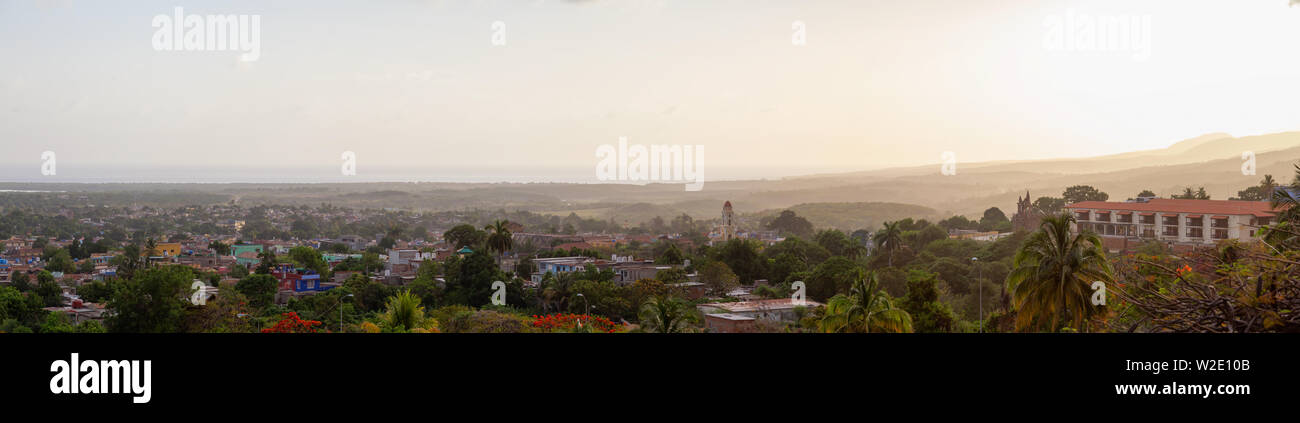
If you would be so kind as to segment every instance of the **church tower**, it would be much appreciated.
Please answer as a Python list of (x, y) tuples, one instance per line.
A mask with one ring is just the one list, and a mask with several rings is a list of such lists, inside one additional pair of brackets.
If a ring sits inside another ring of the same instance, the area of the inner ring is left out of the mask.
[(721, 237), (721, 241), (725, 242), (735, 238), (737, 234), (736, 229), (736, 223), (732, 206), (729, 200), (724, 203), (721, 218), (721, 225), (720, 229)]

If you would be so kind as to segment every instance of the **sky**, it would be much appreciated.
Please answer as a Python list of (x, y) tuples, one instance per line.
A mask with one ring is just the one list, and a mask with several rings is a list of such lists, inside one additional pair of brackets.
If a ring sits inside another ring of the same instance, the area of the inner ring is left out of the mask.
[[(596, 181), (597, 149), (625, 137), (629, 144), (703, 146), (709, 179), (748, 179), (929, 164), (951, 151), (959, 162), (1091, 156), (1162, 147), (1209, 132), (1240, 136), (1300, 130), (1300, 9), (1283, 0), (1054, 1), (1050, 0), (770, 1), (761, 0), (279, 1), (0, 1), (0, 181), (362, 181), (385, 180), (476, 181)], [(258, 58), (244, 61), (240, 51), (174, 51), (156, 49), (155, 15), (172, 15), (177, 6), (186, 14), (259, 16)], [(57, 153), (57, 174), (41, 175), (44, 151)], [(344, 151), (355, 152), (355, 176), (340, 175)], [(1123, 41), (1097, 49), (1098, 33)]]

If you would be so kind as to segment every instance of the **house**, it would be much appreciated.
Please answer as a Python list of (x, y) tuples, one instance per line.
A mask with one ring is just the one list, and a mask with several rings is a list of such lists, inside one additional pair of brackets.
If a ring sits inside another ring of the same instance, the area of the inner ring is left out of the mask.
[(263, 246), (259, 244), (237, 244), (231, 246), (231, 255), (236, 258), (236, 263), (249, 268), (256, 266), (260, 261), (259, 255), (263, 252)]
[(177, 242), (169, 242), (165, 243), (157, 243), (154, 249), (155, 253), (155, 257), (176, 257), (181, 255), (183, 248), (182, 244)]
[(537, 284), (541, 282), (545, 274), (550, 273), (558, 275), (562, 273), (571, 272), (584, 269), (587, 264), (595, 264), (596, 260), (589, 257), (581, 256), (573, 257), (543, 258), (534, 258), (532, 261), (536, 269), (531, 276), (531, 283)]
[(1258, 229), (1271, 223), (1276, 215), (1269, 202), (1252, 201), (1163, 199), (1146, 197), (1127, 202), (1085, 201), (1064, 206), (1077, 219), (1070, 229), (1075, 233), (1086, 230), (1100, 235), (1106, 248), (1111, 251), (1127, 250), (1148, 240), (1162, 241), (1174, 246), (1186, 247), (1212, 245), (1217, 241), (1231, 239), (1243, 241), (1259, 240)]
[(84, 302), (80, 299), (74, 299), (68, 306), (50, 307), (42, 308), (46, 311), (58, 313), (65, 313), (73, 324), (79, 324), (84, 321), (93, 320), (99, 321), (103, 319), (105, 312), (105, 305), (101, 303), (88, 303)]
[(630, 284), (641, 279), (655, 279), (657, 274), (661, 271), (682, 267), (671, 265), (659, 265), (652, 262), (654, 261), (634, 261), (632, 262), (618, 262), (613, 265), (613, 270), (615, 274), (614, 281), (623, 284)]
[(756, 318), (738, 314), (726, 313), (705, 314), (705, 326), (708, 331), (714, 333), (750, 333), (756, 331)]
[(823, 304), (808, 300), (798, 301), (791, 298), (783, 298), (723, 303), (709, 303), (696, 306), (706, 316), (706, 325), (711, 322), (715, 324), (720, 328), (753, 326), (753, 322), (746, 323), (746, 318), (754, 320), (766, 320), (789, 324), (797, 323), (800, 308), (815, 308)]

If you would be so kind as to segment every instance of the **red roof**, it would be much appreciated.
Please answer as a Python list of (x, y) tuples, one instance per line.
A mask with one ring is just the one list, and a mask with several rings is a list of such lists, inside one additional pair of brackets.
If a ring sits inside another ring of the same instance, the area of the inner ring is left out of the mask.
[(1120, 210), (1144, 212), (1193, 213), (1227, 215), (1252, 215), (1262, 217), (1268, 217), (1275, 214), (1269, 202), (1214, 200), (1153, 199), (1146, 203), (1130, 202), (1117, 202), (1087, 201), (1066, 205), (1070, 209), (1099, 209)]

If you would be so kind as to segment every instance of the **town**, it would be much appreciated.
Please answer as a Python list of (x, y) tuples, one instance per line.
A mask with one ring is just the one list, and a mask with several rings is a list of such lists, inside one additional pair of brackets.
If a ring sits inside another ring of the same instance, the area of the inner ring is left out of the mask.
[[(1164, 199), (1147, 190), (1125, 201), (1109, 201), (1109, 195), (1089, 186), (1071, 186), (1059, 197), (1021, 197), (1010, 215), (993, 206), (976, 220), (958, 215), (936, 222), (907, 218), (849, 232), (815, 226), (790, 209), (770, 217), (741, 213), (727, 200), (716, 218), (658, 217), (634, 226), (592, 218), (503, 210), (420, 212), (396, 209), (220, 204), (174, 207), (95, 205), (88, 195), (63, 192), (4, 192), (0, 236), (0, 332), (496, 332), (847, 332), (1176, 331), (1284, 331), (1300, 324), (1292, 312), (1242, 304), (1238, 313), (1260, 312), (1258, 318), (1212, 327), (1198, 322), (1210, 311), (1168, 295), (1176, 290), (1253, 281), (1256, 290), (1294, 290), (1222, 270), (1227, 261), (1251, 274), (1294, 281), (1293, 269), (1266, 265), (1296, 255), (1293, 204), (1300, 187), (1300, 169), (1295, 182), (1282, 186), (1270, 175), (1230, 200), (1214, 200), (1192, 188)], [(1080, 283), (1049, 293), (1026, 289), (1063, 274)], [(1105, 284), (1112, 308), (1083, 305), (1097, 280)], [(1052, 267), (1054, 253), (1080, 257), (1067, 268)], [(1041, 309), (1042, 301), (1072, 304), (1067, 310)], [(1059, 239), (1073, 240), (1066, 251), (1052, 245)]]

